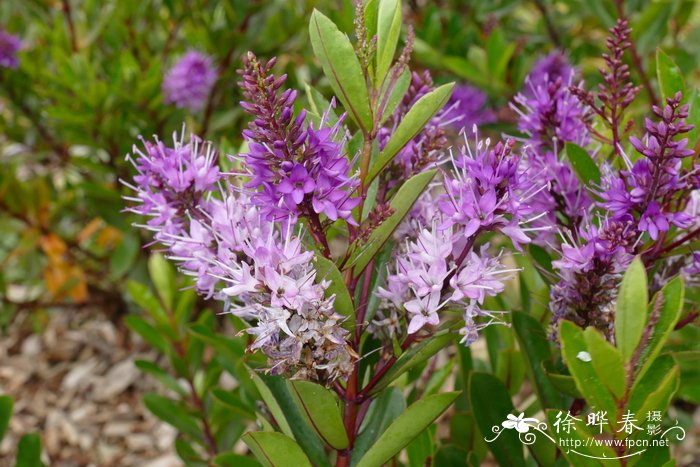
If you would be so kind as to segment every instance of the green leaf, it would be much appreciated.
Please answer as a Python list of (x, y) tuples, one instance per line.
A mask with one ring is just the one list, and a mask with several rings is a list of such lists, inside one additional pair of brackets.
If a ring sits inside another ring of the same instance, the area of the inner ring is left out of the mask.
[(547, 377), (551, 382), (554, 387), (562, 393), (569, 396), (576, 398), (583, 398), (583, 396), (577, 387), (574, 378), (570, 375), (554, 373), (555, 372), (546, 371)]
[(134, 315), (129, 315), (124, 318), (124, 322), (127, 327), (141, 336), (145, 341), (163, 354), (168, 354), (170, 347), (168, 342), (159, 331), (158, 331), (141, 317)]
[[(276, 412), (282, 420), (284, 420), (292, 434), (288, 435), (297, 441), (313, 464), (320, 467), (330, 466), (329, 461), (324, 449), (324, 444), (314, 430), (310, 427), (292, 395), (287, 381), (281, 377), (262, 375), (256, 375), (260, 380), (268, 389), (267, 394), (273, 398), (273, 404), (269, 403), (266, 395), (261, 392), (266, 403), (277, 420)], [(275, 412), (272, 412), (272, 405), (276, 406)]]
[(500, 427), (502, 422), (506, 419), (507, 415), (515, 412), (510, 395), (502, 382), (490, 373), (474, 372), (471, 376), (469, 386), (470, 403), (481, 434), (486, 440), (496, 438), (487, 444), (500, 466), (525, 466), (523, 450), (523, 444), (519, 441), (516, 430), (505, 430), (497, 437), (492, 430), (493, 426)]
[(387, 462), (398, 453), (424, 430), (428, 428), (456, 399), (460, 392), (447, 392), (426, 397), (411, 405), (392, 423), (367, 452), (358, 463), (358, 467), (373, 467), (380, 466)]
[(202, 431), (196, 418), (191, 414), (181, 404), (166, 397), (153, 393), (144, 394), (143, 400), (144, 404), (154, 415), (182, 432), (194, 437), (197, 439), (202, 439)]
[(314, 256), (315, 268), (317, 272), (316, 279), (329, 281), (331, 283), (325, 292), (329, 295), (335, 294), (334, 309), (347, 318), (343, 322), (343, 326), (348, 329), (354, 329), (355, 323), (355, 312), (351, 296), (346, 286), (342, 275), (334, 262), (318, 254)]
[[(389, 91), (390, 93), (388, 97), (387, 102), (380, 119), (380, 124), (385, 122), (393, 113), (401, 102), (409, 87), (411, 82), (411, 74), (410, 70), (406, 69), (399, 76), (393, 86)], [(387, 82), (381, 93), (382, 96), (380, 101), (385, 98), (384, 95), (386, 92), (390, 82)]]
[(567, 157), (573, 169), (581, 182), (585, 185), (597, 184), (600, 183), (601, 175), (599, 168), (585, 149), (571, 142), (566, 142), (565, 147)]
[(620, 350), (624, 361), (629, 361), (639, 344), (647, 319), (647, 305), (648, 299), (646, 271), (641, 260), (638, 256), (631, 264), (624, 276), (620, 288), (616, 307), (615, 322), (615, 338), (617, 346)]
[(13, 410), (13, 400), (10, 396), (4, 395), (0, 397), (0, 440), (1, 442), (6, 432), (9, 425), (9, 421), (12, 416)]
[(231, 391), (218, 388), (211, 389), (212, 396), (226, 407), (235, 411), (242, 417), (255, 420), (255, 414), (250, 411), (249, 407), (242, 402), (237, 394)]
[(512, 312), (512, 324), (518, 339), (519, 346), (523, 351), (528, 364), (527, 368), (530, 379), (544, 408), (560, 408), (564, 402), (556, 387), (552, 383), (544, 371), (543, 362), (551, 362), (550, 342), (542, 325), (532, 317), (522, 312)]
[(611, 391), (615, 398), (620, 399), (624, 394), (626, 385), (625, 370), (621, 355), (617, 349), (608, 342), (605, 339), (599, 331), (593, 327), (589, 327), (584, 332), (584, 336), (591, 358), (591, 362), (600, 380)]
[(673, 331), (675, 326), (680, 318), (683, 308), (685, 289), (683, 279), (678, 276), (665, 285), (659, 293), (651, 300), (651, 306), (650, 315), (654, 313), (653, 309), (658, 299), (662, 300), (661, 306), (658, 317), (651, 329), (651, 334), (640, 355), (636, 378), (642, 378), (649, 367), (654, 361), (661, 351), (668, 338)]
[(129, 295), (134, 301), (140, 307), (145, 311), (159, 324), (165, 326), (169, 326), (170, 324), (169, 318), (158, 299), (147, 286), (139, 282), (131, 280), (127, 284), (127, 291)]
[(345, 268), (354, 267), (354, 277), (359, 277), (370, 260), (378, 253), (397, 227), (408, 213), (418, 197), (422, 194), (425, 188), (436, 174), (436, 170), (434, 169), (413, 176), (406, 182), (401, 187), (393, 198), (390, 203), (395, 212), (381, 224), (378, 228), (373, 231), (368, 240), (364, 245), (360, 245), (356, 242), (351, 247), (353, 252)]
[(672, 59), (662, 50), (658, 47), (656, 55), (657, 75), (661, 92), (664, 99), (673, 97), (678, 91), (682, 92), (685, 98), (685, 84), (682, 72)]
[(409, 347), (407, 351), (400, 356), (391, 368), (370, 392), (370, 394), (375, 394), (380, 391), (405, 372), (425, 362), (439, 351), (454, 341), (455, 337), (452, 333), (444, 333), (431, 337)]
[(19, 442), (16, 459), (16, 467), (39, 467), (43, 465), (41, 461), (41, 440), (38, 434), (34, 433), (23, 435)]
[(392, 387), (380, 393), (378, 397), (373, 401), (365, 418), (363, 425), (357, 438), (353, 446), (353, 454), (351, 459), (351, 463), (354, 467), (380, 435), (384, 432), (391, 422), (399, 416), (406, 408), (406, 402), (400, 389)]
[(251, 432), (246, 434), (241, 438), (265, 467), (277, 467), (286, 466), (311, 467), (309, 460), (296, 442), (283, 434), (275, 432)]
[(129, 272), (137, 258), (140, 250), (140, 244), (138, 236), (132, 233), (124, 235), (121, 241), (110, 256), (110, 274), (115, 278), (120, 278)]
[(640, 379), (636, 380), (630, 392), (628, 409), (634, 413), (641, 414), (645, 414), (650, 411), (660, 411), (664, 412), (668, 407), (673, 395), (677, 390), (680, 383), (679, 372), (679, 367), (675, 360), (672, 356), (667, 354), (661, 356), (654, 361), (645, 375)]
[(376, 34), (377, 40), (375, 82), (380, 83), (384, 80), (393, 60), (398, 42), (402, 23), (402, 12), (400, 0), (380, 0), (378, 7), (377, 30)]
[(152, 376), (167, 388), (183, 396), (187, 396), (187, 392), (174, 377), (169, 374), (153, 362), (144, 360), (136, 360), (134, 363), (137, 368), (145, 373), (149, 374)]
[(364, 77), (360, 64), (353, 47), (348, 38), (330, 19), (315, 9), (311, 16), (309, 28), (311, 41), (315, 56), (319, 59), (333, 90), (356, 123), (366, 132), (371, 130), (373, 126), (368, 94)]
[(576, 383), (577, 388), (591, 406), (607, 411), (611, 420), (616, 420), (617, 406), (612, 396), (605, 385), (600, 379), (591, 361), (584, 361), (581, 352), (589, 352), (582, 330), (571, 321), (561, 321), (559, 333), (562, 346), (562, 353), (570, 372)]
[(494, 81), (503, 83), (508, 63), (516, 49), (516, 43), (507, 43), (505, 34), (502, 28), (497, 28), (491, 32), (486, 44), (487, 52), (487, 61), (489, 73)]
[(155, 286), (157, 292), (166, 308), (171, 309), (174, 307), (175, 297), (177, 292), (176, 275), (175, 269), (161, 254), (153, 253), (148, 260), (148, 267), (150, 276)]
[(272, 393), (270, 389), (255, 371), (249, 368), (249, 373), (254, 383), (260, 394), (263, 401), (274, 418), (282, 432), (288, 436), (294, 437), (293, 433), (279, 404)]
[(321, 437), (325, 443), (337, 450), (346, 449), (350, 443), (345, 429), (338, 400), (330, 391), (317, 384), (306, 381), (289, 381), (291, 392), (300, 407), (302, 413), (310, 424)]
[(376, 161), (370, 169), (367, 179), (364, 183), (368, 184), (391, 162), (394, 157), (409, 141), (413, 139), (445, 104), (451, 95), (455, 83), (449, 83), (436, 88), (419, 99), (405, 115), (379, 155)]
[(213, 458), (212, 461), (214, 467), (259, 467), (262, 465), (257, 461), (248, 456), (245, 456), (232, 453), (222, 453)]

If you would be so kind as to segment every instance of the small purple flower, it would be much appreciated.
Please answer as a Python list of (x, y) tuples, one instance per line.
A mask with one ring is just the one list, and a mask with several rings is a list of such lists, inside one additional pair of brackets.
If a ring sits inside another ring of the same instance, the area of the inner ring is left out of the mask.
[(179, 108), (186, 108), (193, 112), (201, 110), (204, 106), (218, 77), (218, 73), (211, 58), (197, 51), (191, 50), (184, 54), (165, 75), (162, 88), (166, 102), (174, 105)]
[(15, 69), (19, 66), (19, 62), (18, 53), (22, 46), (22, 42), (20, 38), (7, 32), (7, 31), (0, 29), (0, 67)]
[(461, 84), (454, 87), (450, 98), (445, 106), (445, 110), (441, 115), (441, 119), (457, 130), (464, 128), (469, 129), (476, 125), (492, 123), (496, 121), (496, 116), (492, 109), (486, 108), (487, 97), (485, 93), (478, 88), (465, 84)]
[(277, 188), (279, 192), (285, 194), (285, 199), (288, 205), (293, 206), (300, 204), (307, 193), (313, 192), (315, 185), (314, 179), (312, 179), (304, 166), (300, 164), (296, 164), (287, 177), (282, 179)]

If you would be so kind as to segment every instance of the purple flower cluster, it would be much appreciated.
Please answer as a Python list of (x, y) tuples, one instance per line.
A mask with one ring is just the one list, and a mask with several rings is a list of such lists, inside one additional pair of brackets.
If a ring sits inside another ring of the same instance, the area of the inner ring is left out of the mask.
[(333, 308), (335, 296), (325, 297), (329, 283), (318, 278), (312, 262), (315, 253), (303, 250), (301, 241), (302, 233), (295, 234), (291, 222), (284, 226), (267, 219), (246, 192), (235, 186), (224, 186), (210, 143), (203, 144), (194, 137), (186, 144), (176, 138), (172, 149), (158, 140), (154, 143), (144, 142), (145, 151), (135, 148), (136, 157), (129, 157), (138, 172), (131, 187), (137, 195), (126, 199), (136, 203), (128, 210), (150, 218), (145, 227), (155, 232), (155, 239), (167, 248), (170, 258), (178, 263), (182, 272), (195, 277), (197, 291), (209, 298), (213, 297), (225, 302), (228, 311), (250, 322), (247, 332), (255, 336), (250, 350), (260, 349), (269, 358), (272, 372), (327, 383), (346, 375), (352, 370), (355, 357), (345, 339), (348, 333), (340, 324), (343, 319)]
[(601, 206), (610, 212), (611, 216), (617, 220), (637, 222), (639, 232), (647, 232), (652, 240), (657, 240), (661, 234), (668, 232), (672, 225), (682, 228), (688, 228), (694, 220), (686, 213), (678, 210), (678, 199), (687, 200), (691, 191), (700, 187), (691, 175), (700, 169), (697, 163), (693, 169), (684, 168), (681, 160), (694, 154), (693, 150), (687, 148), (688, 138), (678, 139), (677, 137), (690, 131), (693, 127), (685, 123), (688, 113), (688, 105), (680, 105), (681, 97), (679, 92), (672, 98), (668, 98), (664, 109), (654, 106), (653, 111), (660, 120), (657, 124), (649, 119), (645, 120), (646, 135), (641, 139), (631, 137), (630, 142), (637, 152), (644, 156), (633, 164), (625, 157), (628, 169), (610, 175), (604, 179), (600, 195), (603, 200)]
[(321, 214), (332, 220), (343, 219), (355, 225), (351, 212), (359, 203), (359, 198), (351, 196), (360, 183), (355, 175), (350, 175), (351, 164), (342, 152), (345, 134), (341, 135), (343, 117), (333, 126), (326, 126), (327, 114), (323, 117), (318, 128), (306, 123), (306, 112), (302, 111), (295, 118), (293, 109), (297, 92), (290, 89), (280, 92), (287, 75), (277, 78), (270, 72), (275, 62), (274, 58), (264, 65), (250, 52), (244, 61), (244, 69), (239, 72), (243, 78), (240, 84), (247, 102), (240, 103), (246, 111), (255, 117), (244, 134), (249, 144), (249, 152), (243, 155), (251, 180), (246, 186), (254, 190), (252, 200), (263, 212), (268, 219), (280, 219), (295, 218), (299, 215), (314, 218)]
[(173, 104), (179, 108), (186, 108), (193, 112), (203, 109), (218, 77), (218, 72), (210, 57), (199, 52), (192, 50), (184, 54), (165, 75), (162, 87), (166, 102)]
[(592, 224), (582, 227), (568, 238), (562, 246), (562, 257), (551, 264), (559, 271), (560, 281), (550, 289), (550, 308), (552, 312), (553, 336), (557, 331), (559, 322), (563, 319), (572, 321), (583, 327), (594, 326), (602, 331), (608, 336), (612, 336), (612, 325), (614, 321), (614, 303), (620, 278), (633, 259), (639, 235), (631, 224), (607, 219), (600, 228)]
[(135, 213), (150, 218), (147, 222), (148, 227), (167, 233), (176, 233), (182, 228), (182, 218), (195, 212), (205, 194), (213, 189), (221, 177), (218, 167), (218, 156), (209, 143), (204, 143), (194, 135), (189, 142), (184, 143), (184, 129), (178, 140), (178, 134), (173, 134), (173, 147), (169, 147), (157, 139), (153, 143), (142, 139), (144, 150), (133, 146), (134, 156), (127, 156), (138, 172), (134, 178), (135, 186), (129, 185), (138, 195), (126, 199), (138, 203), (128, 209)]
[(20, 38), (5, 31), (0, 28), (0, 67), (15, 69), (19, 66), (19, 60), (17, 55), (22, 46), (22, 42)]
[(390, 338), (400, 330), (400, 312), (405, 311), (408, 335), (415, 333), (426, 326), (436, 326), (441, 322), (438, 310), (457, 307), (462, 311), (464, 324), (460, 332), (463, 336), (462, 342), (468, 345), (476, 340), (479, 330), (488, 325), (504, 322), (497, 317), (499, 312), (482, 309), (485, 299), (500, 293), (513, 270), (505, 269), (498, 257), (489, 257), (487, 244), (475, 251), (475, 244), (480, 234), (491, 232), (500, 232), (510, 237), (516, 246), (530, 242), (526, 232), (530, 230), (522, 225), (532, 220), (526, 218), (533, 213), (527, 201), (539, 190), (531, 183), (526, 172), (521, 171), (520, 158), (512, 153), (512, 141), (497, 144), (492, 148), (489, 141), (481, 141), (477, 139), (474, 149), (467, 143), (453, 159), (454, 171), (443, 175), (443, 183), (439, 195), (437, 189), (426, 192), (419, 198), (410, 215), (397, 230), (394, 238), (400, 243), (394, 255), (394, 264), (390, 268), (385, 287), (380, 287), (377, 294), (383, 301), (371, 330), (376, 334)]
[(582, 216), (592, 205), (592, 200), (567, 161), (562, 158), (562, 150), (567, 141), (583, 146), (589, 143), (590, 137), (585, 123), (586, 109), (570, 91), (568, 86), (574, 77), (574, 70), (561, 53), (555, 52), (540, 59), (526, 79), (526, 88), (516, 96), (514, 108), (519, 114), (519, 129), (528, 135), (523, 142), (525, 146), (523, 162), (539, 185), (546, 185), (547, 189), (538, 192), (531, 203), (535, 211), (543, 214), (534, 225), (541, 229), (534, 241), (541, 245), (552, 243), (559, 228), (577, 229), (582, 220)]

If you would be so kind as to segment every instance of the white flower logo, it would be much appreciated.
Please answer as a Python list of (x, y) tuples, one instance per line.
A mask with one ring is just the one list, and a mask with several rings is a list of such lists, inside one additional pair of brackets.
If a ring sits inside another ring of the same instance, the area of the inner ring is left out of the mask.
[(507, 420), (502, 422), (502, 426), (507, 429), (516, 429), (520, 433), (527, 433), (530, 427), (529, 423), (538, 423), (539, 421), (534, 418), (524, 418), (524, 413), (520, 413), (517, 417), (511, 414), (507, 414)]

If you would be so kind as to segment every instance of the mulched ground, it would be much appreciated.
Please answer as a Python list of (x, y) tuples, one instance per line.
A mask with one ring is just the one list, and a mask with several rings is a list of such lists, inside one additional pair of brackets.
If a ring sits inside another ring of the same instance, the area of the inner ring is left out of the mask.
[(21, 435), (28, 432), (40, 432), (43, 445), (43, 459), (46, 465), (62, 467), (85, 466), (129, 466), (166, 467), (183, 465), (174, 454), (174, 430), (153, 417), (141, 403), (141, 397), (145, 392), (159, 390), (157, 383), (142, 375), (132, 362), (138, 359), (153, 359), (156, 355), (142, 343), (133, 341), (126, 330), (98, 313), (72, 310), (51, 315), (40, 335), (28, 331), (26, 316), (18, 316), (14, 324), (5, 335), (0, 335), (0, 393), (9, 394), (15, 399), (14, 412), (7, 435), (0, 445), (0, 467), (12, 465), (17, 442)]

